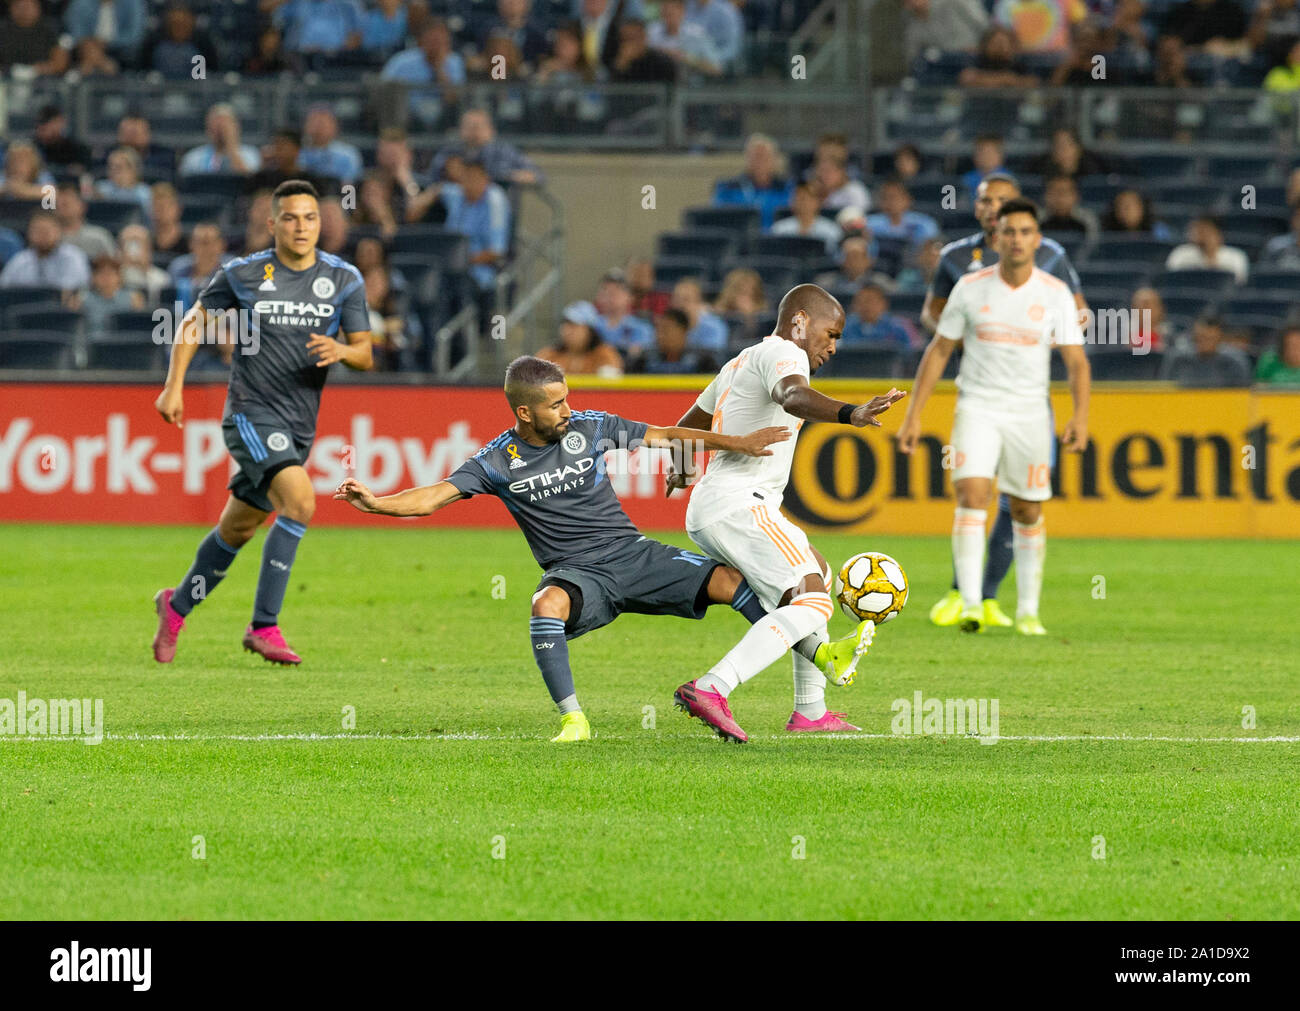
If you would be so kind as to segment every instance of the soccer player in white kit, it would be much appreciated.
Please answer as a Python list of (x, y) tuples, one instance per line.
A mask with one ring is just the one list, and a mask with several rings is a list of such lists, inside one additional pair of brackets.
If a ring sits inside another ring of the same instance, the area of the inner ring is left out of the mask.
[[(686, 517), (687, 532), (704, 553), (739, 569), (755, 598), (752, 614), (732, 603), (754, 623), (739, 644), (705, 675), (676, 689), (676, 705), (711, 725), (725, 739), (746, 740), (728, 708), (727, 698), (735, 688), (793, 649), (796, 706), (785, 728), (794, 732), (841, 732), (859, 729), (825, 707), (826, 671), (836, 673), (838, 683), (850, 683), (859, 658), (870, 643), (873, 625), (863, 621), (852, 636), (830, 644), (826, 625), (833, 612), (830, 568), (802, 531), (779, 512), (794, 452), (794, 440), (769, 446), (773, 454), (749, 465), (733, 452), (715, 452), (705, 474), (693, 490)], [(682, 420), (715, 432), (749, 431), (751, 426), (783, 426), (797, 432), (806, 420), (879, 427), (877, 416), (906, 394), (895, 389), (862, 405), (847, 404), (815, 392), (809, 384), (810, 375), (833, 355), (846, 318), (841, 304), (821, 287), (805, 283), (788, 292), (779, 306), (776, 332), (729, 360)], [(684, 475), (673, 471), (667, 478), (667, 493), (685, 485)]]
[(954, 486), (958, 502), (952, 534), (954, 565), (963, 607), (958, 627), (967, 632), (984, 631), (981, 587), (986, 522), (994, 478), (1010, 500), (1018, 601), (1015, 628), (1024, 635), (1046, 634), (1038, 615), (1045, 549), (1042, 503), (1051, 497), (1051, 433), (1047, 402), (1052, 347), (1058, 348), (1067, 367), (1074, 412), (1062, 435), (1063, 449), (1076, 452), (1086, 448), (1090, 374), (1076, 303), (1067, 285), (1034, 265), (1041, 238), (1037, 209), (1031, 201), (1019, 198), (1006, 201), (997, 213), (997, 265), (964, 275), (955, 285), (939, 319), (935, 334), (921, 361), (899, 437), (899, 449), (910, 454), (919, 443), (921, 411), (958, 342), (964, 347), (957, 381), (958, 397), (951, 440)]

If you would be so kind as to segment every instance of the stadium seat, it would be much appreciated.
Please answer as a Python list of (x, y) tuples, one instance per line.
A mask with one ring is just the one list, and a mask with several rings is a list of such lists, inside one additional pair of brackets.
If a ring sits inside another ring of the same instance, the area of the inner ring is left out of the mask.
[(1255, 291), (1264, 292), (1276, 292), (1300, 296), (1300, 271), (1290, 270), (1280, 270), (1273, 268), (1261, 268), (1252, 271), (1250, 278), (1250, 288)]
[(187, 196), (200, 194), (219, 197), (234, 201), (243, 194), (246, 184), (244, 177), (237, 175), (217, 173), (201, 173), (181, 176), (176, 184), (183, 204)]
[(686, 256), (703, 257), (713, 260), (720, 260), (737, 252), (738, 237), (732, 232), (717, 230), (702, 229), (675, 233), (663, 233), (658, 236), (656, 242), (658, 256)]
[(1240, 292), (1220, 303), (1219, 310), (1225, 316), (1253, 316), (1273, 319), (1280, 324), (1290, 313), (1294, 306), (1300, 303), (1299, 298), (1273, 293)]
[(1087, 244), (1087, 238), (1085, 234), (1080, 232), (1069, 232), (1051, 231), (1043, 234), (1061, 244), (1071, 261), (1078, 262)]
[(1168, 292), (1160, 291), (1167, 315), (1185, 318), (1195, 318), (1213, 306), (1214, 302), (1214, 292), (1197, 292), (1185, 289), (1175, 289)]
[(81, 317), (78, 312), (66, 307), (60, 302), (25, 304), (10, 307), (6, 315), (6, 327), (12, 330), (43, 330), (64, 331), (75, 333), (80, 328)]
[(1223, 319), (1225, 328), (1230, 331), (1241, 331), (1246, 333), (1255, 344), (1262, 344), (1274, 338), (1283, 325), (1287, 322), (1287, 315), (1237, 313), (1224, 313)]
[(751, 240), (750, 251), (756, 255), (766, 257), (783, 257), (797, 260), (802, 264), (810, 260), (819, 259), (826, 257), (826, 245), (823, 240), (808, 236), (772, 235), (762, 235)]
[(889, 296), (890, 311), (894, 313), (907, 316), (919, 320), (926, 296), (926, 292), (912, 292), (910, 293), (896, 293)]
[(33, 330), (16, 332), (0, 332), (0, 368), (24, 369), (69, 368), (73, 365), (74, 335), (62, 332)]
[(1101, 265), (1119, 262), (1144, 264), (1148, 267), (1154, 266), (1162, 267), (1173, 247), (1173, 243), (1163, 240), (1112, 233), (1103, 233), (1090, 253), (1088, 261)]
[(436, 264), (445, 263), (455, 264), (466, 256), (465, 248), (467, 240), (460, 233), (432, 226), (408, 226), (400, 229), (389, 241), (388, 245), (392, 254), (417, 254), (425, 256)]
[(1149, 381), (1157, 378), (1162, 357), (1159, 352), (1152, 352), (1145, 355), (1134, 354), (1131, 348), (1121, 346), (1092, 347), (1088, 356), (1093, 380), (1100, 381), (1120, 381), (1124, 380)]
[(166, 348), (153, 342), (147, 334), (107, 332), (87, 335), (87, 367), (94, 369), (117, 369), (160, 372), (164, 369), (166, 360)]
[(0, 223), (17, 231), (24, 235), (27, 222), (33, 212), (41, 207), (41, 202), (37, 199), (29, 199), (6, 196), (0, 196)]
[(110, 318), (108, 328), (112, 331), (122, 333), (130, 333), (144, 335), (151, 335), (156, 325), (151, 310), (132, 310), (113, 314)]
[(1290, 230), (1289, 216), (1255, 211), (1243, 211), (1223, 217), (1222, 224), (1225, 233), (1250, 233), (1266, 239), (1285, 234)]
[(187, 230), (202, 222), (221, 222), (231, 210), (231, 203), (224, 198), (207, 194), (195, 194), (182, 197), (181, 225)]
[(86, 203), (86, 219), (88, 223), (107, 229), (113, 235), (117, 235), (120, 230), (130, 224), (144, 223), (144, 211), (137, 201), (107, 200), (93, 200)]
[(1160, 272), (1154, 279), (1155, 285), (1162, 295), (1175, 292), (1186, 293), (1204, 292), (1208, 296), (1214, 296), (1224, 292), (1235, 283), (1235, 276), (1232, 272), (1213, 269), (1192, 268), (1181, 270), (1168, 270)]
[[(1255, 186), (1255, 181), (1273, 176), (1276, 168), (1276, 160), (1271, 156), (1255, 156), (1243, 153), (1230, 155), (1208, 155), (1205, 160), (1205, 171), (1208, 178), (1241, 180), (1243, 184), (1249, 183)], [(1241, 187), (1234, 187), (1239, 192)]]
[(1210, 183), (1194, 181), (1170, 181), (1149, 184), (1150, 195), (1157, 205), (1176, 203), (1195, 205), (1205, 210), (1211, 210), (1221, 205), (1226, 193), (1226, 186), (1222, 183)]
[(0, 323), (8, 318), (8, 313), (11, 308), (26, 305), (60, 303), (62, 293), (59, 289), (51, 287), (19, 287), (0, 288)]
[(738, 268), (749, 268), (759, 274), (766, 291), (777, 294), (778, 298), (796, 284), (801, 271), (801, 263), (788, 257), (747, 256), (742, 258), (731, 258), (723, 262), (719, 271), (719, 276), (723, 276), (731, 270)]
[(701, 257), (673, 256), (671, 257), (656, 257), (654, 264), (656, 282), (658, 286), (671, 286), (686, 278), (695, 278), (702, 281), (712, 279), (714, 266), (707, 258)]
[(736, 206), (737, 207), (700, 207), (688, 208), (684, 214), (686, 228), (691, 230), (700, 229), (723, 230), (744, 236), (758, 230), (761, 216), (756, 208)]
[(859, 377), (898, 378), (902, 376), (903, 356), (898, 347), (888, 346), (841, 345), (827, 363), (818, 371), (818, 375), (830, 378), (855, 378)]
[(1129, 159), (1128, 168), (1131, 173), (1146, 181), (1148, 189), (1158, 181), (1176, 181), (1180, 179), (1189, 179), (1197, 173), (1195, 155), (1174, 153), (1166, 154), (1144, 153)]

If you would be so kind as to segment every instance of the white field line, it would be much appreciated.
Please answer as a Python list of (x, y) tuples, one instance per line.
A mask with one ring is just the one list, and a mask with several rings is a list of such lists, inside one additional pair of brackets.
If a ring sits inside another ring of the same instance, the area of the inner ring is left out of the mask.
[[(243, 742), (254, 743), (295, 741), (312, 742), (347, 740), (370, 741), (527, 741), (544, 739), (542, 735), (467, 732), (432, 734), (339, 733), (335, 734), (305, 733), (256, 734), (103, 734), (105, 742)], [(816, 736), (824, 740), (882, 740), (939, 737), (970, 741), (974, 743), (993, 742), (1058, 743), (1093, 742), (1205, 744), (1215, 743), (1270, 744), (1300, 744), (1300, 736), (1238, 737), (1198, 737), (1103, 735), (1002, 735), (986, 738), (975, 735), (849, 733)], [(18, 741), (81, 742), (84, 737), (68, 736), (0, 735), (0, 742), (11, 740)], [(594, 738), (612, 740), (634, 740), (643, 735), (602, 734), (597, 731)], [(771, 734), (761, 739), (789, 742), (795, 734)]]

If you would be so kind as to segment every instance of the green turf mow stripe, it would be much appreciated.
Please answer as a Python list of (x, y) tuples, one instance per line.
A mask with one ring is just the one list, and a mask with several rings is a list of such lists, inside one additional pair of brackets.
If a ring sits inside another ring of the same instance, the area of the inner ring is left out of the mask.
[[(103, 741), (176, 743), (222, 741), (258, 743), (288, 741), (324, 741), (347, 740), (378, 741), (542, 741), (534, 734), (493, 734), (466, 732), (449, 734), (406, 734), (354, 733), (334, 734), (300, 733), (249, 735), (134, 734), (104, 734)], [(971, 734), (904, 734), (843, 733), (817, 736), (822, 740), (886, 740), (933, 737), (961, 739), (983, 742), (1072, 743), (1077, 742), (1115, 742), (1132, 743), (1145, 742), (1191, 744), (1231, 743), (1300, 743), (1300, 736), (1240, 737), (1193, 737), (1106, 735), (1002, 735), (987, 737)], [(10, 740), (21, 741), (80, 742), (85, 738), (74, 736), (25, 736), (21, 737), (0, 737), (0, 741)], [(607, 740), (642, 740), (639, 735), (599, 734), (595, 737)], [(795, 743), (790, 734), (773, 734), (764, 739)], [(800, 735), (804, 739), (811, 735)]]

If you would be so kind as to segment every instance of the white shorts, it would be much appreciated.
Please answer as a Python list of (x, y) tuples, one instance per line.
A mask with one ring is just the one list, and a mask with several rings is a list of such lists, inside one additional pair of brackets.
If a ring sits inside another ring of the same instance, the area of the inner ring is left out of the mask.
[(1026, 501), (1045, 501), (1051, 498), (1051, 464), (1054, 434), (1048, 411), (1024, 414), (1001, 414), (980, 409), (964, 408), (959, 405), (955, 414), (951, 443), (954, 451), (953, 482), (968, 478), (998, 478), (998, 491)]
[(739, 570), (766, 610), (774, 610), (786, 592), (795, 588), (805, 576), (813, 574), (824, 575), (805, 533), (781, 514), (778, 507), (755, 497), (752, 505), (733, 510), (698, 529), (687, 528), (688, 535), (704, 553)]

